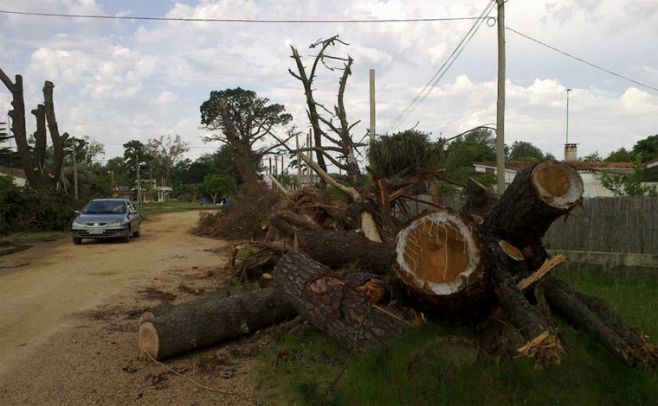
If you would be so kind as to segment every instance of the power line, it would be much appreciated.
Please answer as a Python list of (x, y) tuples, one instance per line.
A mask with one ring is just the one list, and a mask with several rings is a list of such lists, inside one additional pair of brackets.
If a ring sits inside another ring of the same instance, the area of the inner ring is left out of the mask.
[(532, 37), (526, 34), (520, 32), (508, 26), (504, 27), (510, 31), (516, 34), (536, 43), (552, 50), (594, 68), (630, 82), (658, 92), (658, 88), (651, 85), (646, 84), (623, 75), (608, 69), (595, 64), (579, 57), (573, 55)]
[(445, 61), (439, 68), (428, 82), (415, 97), (407, 108), (397, 116), (384, 132), (389, 132), (397, 129), (420, 104), (426, 99), (433, 90), (436, 85), (442, 78), (458, 57), (459, 57), (463, 50), (477, 32), (496, 4), (495, 2), (489, 2), (475, 22)]
[(0, 14), (46, 17), (65, 18), (80, 18), (95, 19), (118, 20), (172, 21), (183, 22), (203, 22), (226, 23), (247, 23), (270, 24), (305, 24), (344, 23), (348, 24), (357, 23), (407, 23), (476, 20), (481, 17), (443, 17), (421, 18), (378, 19), (333, 19), (319, 20), (313, 19), (309, 20), (301, 19), (283, 19), (279, 20), (271, 19), (215, 18), (195, 18), (173, 17), (141, 16), (131, 16), (80, 14), (37, 12), (33, 12), (10, 10), (0, 10)]

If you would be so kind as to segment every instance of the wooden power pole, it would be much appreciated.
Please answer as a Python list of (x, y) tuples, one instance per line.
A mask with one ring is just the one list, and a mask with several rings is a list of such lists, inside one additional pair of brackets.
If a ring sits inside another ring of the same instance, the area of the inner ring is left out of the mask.
[(505, 186), (504, 128), (505, 108), (505, 81), (506, 77), (505, 70), (505, 31), (504, 8), (505, 0), (497, 0), (498, 12), (497, 26), (498, 42), (498, 56), (497, 101), (496, 141), (497, 181), (497, 191), (500, 195), (504, 192)]
[(375, 87), (375, 70), (370, 68), (369, 73), (369, 78), (370, 112), (370, 142), (371, 148), (375, 141), (376, 131), (376, 110)]
[(76, 149), (76, 139), (72, 139), (72, 155), (73, 163), (74, 185), (74, 196), (77, 201), (79, 197), (78, 190), (78, 181), (77, 170)]

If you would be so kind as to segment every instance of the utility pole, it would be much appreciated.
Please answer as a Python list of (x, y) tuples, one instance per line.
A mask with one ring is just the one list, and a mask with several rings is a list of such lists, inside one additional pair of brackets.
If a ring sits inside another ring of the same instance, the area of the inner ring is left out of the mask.
[(72, 140), (72, 154), (73, 162), (74, 184), (74, 196), (76, 200), (77, 200), (79, 196), (78, 193), (78, 182), (77, 169), (76, 148), (76, 140), (74, 137)]
[(370, 147), (375, 143), (376, 129), (376, 110), (375, 87), (375, 70), (370, 68), (369, 73), (369, 84), (370, 106)]
[(498, 12), (497, 26), (498, 48), (497, 106), (496, 141), (497, 179), (497, 192), (502, 195), (505, 187), (504, 139), (505, 97), (505, 81), (506, 77), (505, 70), (506, 66), (505, 45), (505, 30), (504, 7), (505, 0), (497, 0)]
[(572, 90), (571, 88), (567, 88), (566, 91), (566, 136), (565, 145), (569, 144), (569, 94)]
[(141, 192), (140, 171), (140, 167), (139, 160), (140, 162), (139, 152), (137, 152), (136, 157), (136, 180), (137, 188), (136, 186), (137, 192), (137, 204), (141, 204)]
[[(299, 156), (299, 155), (296, 157), (297, 163), (297, 189), (301, 188), (301, 160)], [(297, 153), (299, 154), (299, 136), (299, 132), (295, 132), (296, 146)]]

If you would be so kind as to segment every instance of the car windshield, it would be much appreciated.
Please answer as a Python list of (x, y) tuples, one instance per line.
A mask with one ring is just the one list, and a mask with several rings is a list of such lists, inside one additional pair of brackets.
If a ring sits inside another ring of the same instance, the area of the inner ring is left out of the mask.
[(83, 208), (82, 213), (85, 214), (124, 214), (127, 212), (127, 208), (125, 202), (120, 201), (102, 200), (95, 200), (90, 202)]

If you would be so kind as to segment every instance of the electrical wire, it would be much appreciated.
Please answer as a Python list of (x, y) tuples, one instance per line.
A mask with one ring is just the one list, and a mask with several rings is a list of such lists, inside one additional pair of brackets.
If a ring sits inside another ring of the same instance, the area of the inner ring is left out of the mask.
[(403, 124), (410, 114), (414, 112), (419, 105), (423, 103), (454, 62), (460, 55), (466, 46), (477, 32), (490, 13), (497, 4), (494, 2), (489, 2), (478, 18), (452, 52), (427, 83), (415, 97), (407, 108), (396, 117), (393, 121), (383, 132), (386, 133), (393, 131)]
[(532, 37), (508, 26), (505, 26), (506, 30), (510, 31), (518, 35), (536, 43), (552, 50), (589, 66), (622, 79), (638, 85), (658, 92), (658, 87), (653, 86), (636, 80), (618, 73), (611, 70), (595, 64), (584, 59), (571, 54), (566, 52), (546, 43)]
[(313, 19), (309, 20), (301, 19), (283, 19), (279, 20), (271, 19), (226, 18), (195, 18), (173, 17), (139, 16), (130, 16), (83, 14), (55, 13), (41, 12), (34, 12), (11, 10), (0, 10), (0, 14), (44, 17), (67, 18), (103, 19), (112, 20), (134, 20), (157, 21), (196, 22), (231, 23), (285, 24), (303, 24), (344, 23), (348, 24), (357, 23), (405, 23), (428, 22), (455, 21), (476, 20), (481, 17), (443, 17), (421, 18), (378, 19), (332, 19), (320, 20)]

